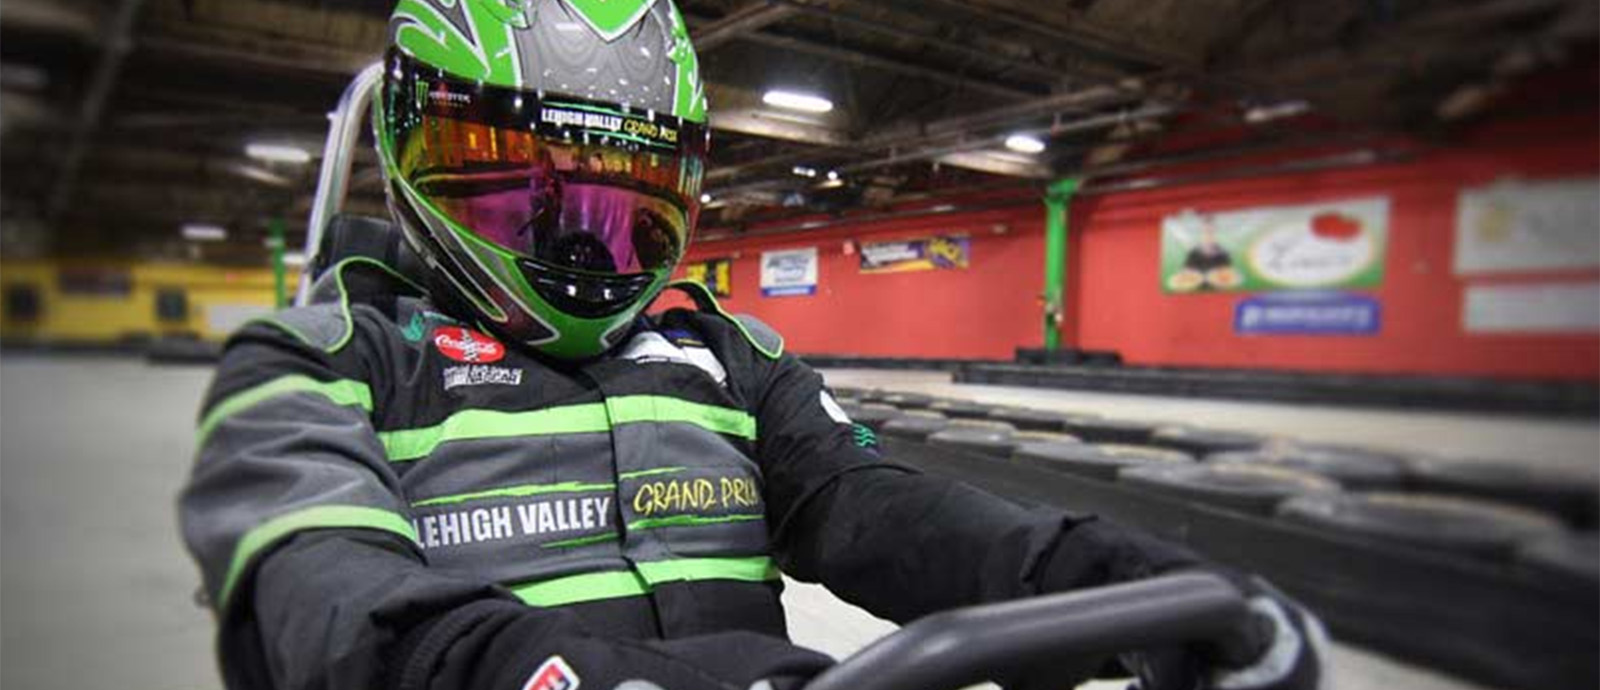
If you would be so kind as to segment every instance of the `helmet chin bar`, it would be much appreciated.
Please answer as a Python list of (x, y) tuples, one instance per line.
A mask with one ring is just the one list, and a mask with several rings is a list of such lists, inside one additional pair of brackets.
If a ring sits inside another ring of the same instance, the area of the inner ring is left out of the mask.
[(550, 267), (533, 260), (518, 260), (517, 265), (529, 283), (541, 297), (562, 312), (581, 318), (602, 318), (620, 313), (637, 304), (642, 296), (656, 282), (657, 276), (651, 273), (611, 276), (586, 275)]

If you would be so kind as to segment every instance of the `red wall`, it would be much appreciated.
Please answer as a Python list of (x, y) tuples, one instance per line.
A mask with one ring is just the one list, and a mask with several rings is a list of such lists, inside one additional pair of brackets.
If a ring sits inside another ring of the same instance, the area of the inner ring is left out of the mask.
[[(1042, 288), (1043, 206), (1026, 200), (1016, 207), (977, 213), (859, 224), (792, 235), (696, 243), (689, 258), (733, 257), (732, 296), (721, 300), (728, 311), (754, 314), (784, 334), (790, 351), (875, 356), (1010, 359), (1017, 344), (1042, 342), (1042, 321), (1035, 299)], [(843, 254), (845, 241), (880, 241), (928, 236), (934, 234), (970, 234), (972, 263), (969, 269), (868, 275), (859, 272), (859, 256)], [(759, 267), (762, 250), (818, 247), (819, 280), (815, 297), (760, 297)]]
[[(1129, 363), (1146, 364), (1521, 377), (1593, 378), (1600, 375), (1600, 337), (1589, 335), (1468, 335), (1462, 328), (1463, 281), (1450, 272), (1457, 191), (1512, 175), (1531, 179), (1596, 174), (1600, 147), (1592, 113), (1487, 128), (1466, 142), (1428, 152), (1402, 163), (1082, 197), (1073, 203), (1065, 342), (1082, 348), (1118, 350)], [(912, 357), (1010, 358), (1016, 346), (1037, 347), (1042, 340), (1037, 296), (1043, 287), (1043, 205), (1031, 201), (1014, 208), (980, 213), (849, 225), (799, 234), (704, 242), (691, 249), (691, 259), (733, 255), (733, 297), (723, 301), (730, 310), (755, 314), (779, 329), (797, 352)], [(1383, 304), (1382, 332), (1366, 337), (1240, 336), (1233, 333), (1233, 309), (1243, 294), (1165, 295), (1158, 276), (1161, 218), (1187, 208), (1210, 212), (1266, 205), (1286, 205), (1385, 194), (1392, 203), (1385, 283), (1371, 293)], [(880, 275), (861, 275), (856, 256), (843, 255), (843, 241), (891, 239), (963, 232), (973, 236), (971, 269)], [(762, 249), (819, 246), (819, 283), (816, 297), (760, 298), (758, 266)], [(1597, 279), (1600, 271), (1474, 279), (1478, 283)]]

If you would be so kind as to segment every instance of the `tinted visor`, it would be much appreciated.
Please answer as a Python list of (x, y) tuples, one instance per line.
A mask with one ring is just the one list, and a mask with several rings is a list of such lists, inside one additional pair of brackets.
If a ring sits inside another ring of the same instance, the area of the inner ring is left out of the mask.
[(388, 127), (400, 176), (429, 206), (487, 241), (547, 267), (604, 275), (640, 274), (670, 268), (681, 258), (698, 214), (707, 134), (701, 125), (670, 116), (579, 99), (536, 94), (460, 80), (397, 52), (390, 52), (384, 94)]

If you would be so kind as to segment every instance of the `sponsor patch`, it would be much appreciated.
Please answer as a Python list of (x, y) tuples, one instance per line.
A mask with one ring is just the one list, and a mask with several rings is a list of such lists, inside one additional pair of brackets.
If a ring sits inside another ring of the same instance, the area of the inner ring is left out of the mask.
[(524, 685), (522, 690), (577, 690), (580, 685), (580, 679), (560, 656), (552, 656), (539, 666)]
[(484, 365), (448, 366), (443, 371), (443, 388), (449, 390), (461, 386), (496, 385), (521, 385), (524, 370)]
[(466, 328), (452, 326), (436, 328), (433, 332), (432, 341), (437, 349), (446, 356), (456, 361), (468, 363), (491, 363), (501, 360), (506, 354), (505, 346), (486, 335)]

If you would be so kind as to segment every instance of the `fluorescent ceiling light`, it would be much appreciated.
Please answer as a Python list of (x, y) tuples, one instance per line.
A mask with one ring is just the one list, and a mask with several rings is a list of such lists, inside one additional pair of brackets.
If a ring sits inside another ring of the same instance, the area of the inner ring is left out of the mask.
[(1031, 154), (1037, 154), (1043, 152), (1046, 148), (1046, 143), (1034, 136), (1025, 134), (1014, 134), (1005, 139), (1005, 144), (1006, 148), (1020, 153)]
[(227, 230), (223, 227), (215, 224), (199, 223), (186, 223), (181, 227), (182, 235), (185, 239), (193, 241), (220, 241), (227, 238)]
[(307, 256), (301, 251), (290, 251), (283, 254), (283, 262), (286, 267), (304, 267), (307, 263)]
[(302, 165), (311, 161), (311, 153), (297, 146), (281, 144), (251, 143), (246, 146), (246, 152), (249, 157), (268, 162)]
[(700, 202), (703, 204), (709, 204), (713, 199), (712, 195), (708, 192), (700, 194)]
[(811, 113), (826, 113), (832, 111), (834, 107), (833, 102), (826, 98), (814, 95), (775, 89), (766, 92), (763, 96), (763, 103), (776, 107)]
[(836, 181), (840, 180), (840, 174), (835, 170), (830, 170), (827, 174), (827, 179), (830, 181)]
[(813, 168), (802, 166), (794, 166), (792, 169), (793, 174), (803, 177), (814, 178), (817, 176), (817, 171)]

